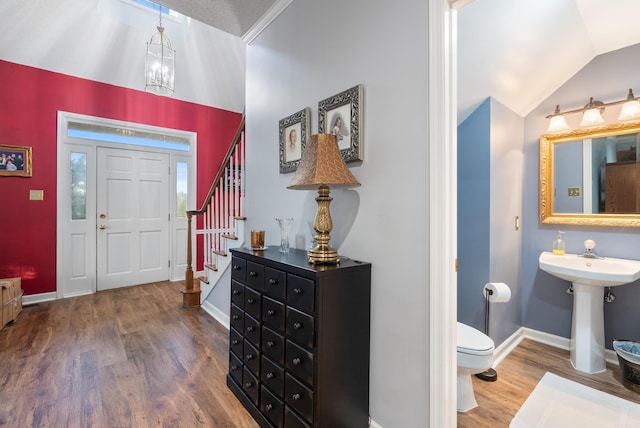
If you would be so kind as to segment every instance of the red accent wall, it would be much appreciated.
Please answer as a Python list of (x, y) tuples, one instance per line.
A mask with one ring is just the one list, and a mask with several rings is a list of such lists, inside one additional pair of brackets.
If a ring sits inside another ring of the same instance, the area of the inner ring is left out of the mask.
[[(189, 131), (197, 132), (198, 150), (197, 204), (199, 208), (207, 194), (212, 181), (241, 120), (241, 114), (97, 82), (3, 61), (0, 61), (0, 81), (4, 83), (0, 95), (0, 144), (32, 146), (33, 174), (32, 178), (0, 177), (0, 228), (0, 278), (21, 276), (25, 295), (56, 291), (56, 182), (57, 110)], [(44, 191), (44, 201), (29, 201), (30, 189)]]

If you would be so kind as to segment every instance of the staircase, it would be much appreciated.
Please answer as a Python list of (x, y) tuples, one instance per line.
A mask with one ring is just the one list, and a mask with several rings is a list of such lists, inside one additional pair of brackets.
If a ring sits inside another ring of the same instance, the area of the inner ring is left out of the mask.
[[(244, 212), (245, 182), (244, 176), (245, 154), (245, 121), (243, 117), (229, 149), (213, 182), (209, 192), (200, 210), (187, 211), (187, 266), (185, 276), (185, 286), (182, 290), (184, 307), (198, 307), (205, 301), (231, 263), (229, 249), (243, 246), (245, 241)], [(202, 236), (204, 260), (204, 275), (195, 278), (192, 266), (192, 218), (202, 216), (202, 227), (196, 230), (196, 236)]]

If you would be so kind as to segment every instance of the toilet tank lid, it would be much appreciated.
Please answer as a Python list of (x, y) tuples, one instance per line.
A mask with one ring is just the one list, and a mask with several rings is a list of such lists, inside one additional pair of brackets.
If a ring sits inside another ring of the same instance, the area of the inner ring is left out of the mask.
[(465, 324), (458, 322), (457, 325), (457, 348), (460, 350), (470, 351), (471, 354), (474, 351), (486, 351), (494, 349), (494, 343), (492, 339), (478, 330)]

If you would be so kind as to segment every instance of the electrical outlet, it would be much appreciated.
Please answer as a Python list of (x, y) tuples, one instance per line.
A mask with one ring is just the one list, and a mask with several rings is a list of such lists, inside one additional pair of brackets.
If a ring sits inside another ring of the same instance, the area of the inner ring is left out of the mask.
[(580, 188), (578, 187), (569, 187), (568, 190), (568, 196), (571, 197), (579, 197), (580, 195)]

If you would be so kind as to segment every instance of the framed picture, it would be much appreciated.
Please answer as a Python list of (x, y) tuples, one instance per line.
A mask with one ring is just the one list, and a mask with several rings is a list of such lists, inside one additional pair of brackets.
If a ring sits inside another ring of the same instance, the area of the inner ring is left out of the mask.
[(242, 183), (242, 177), (243, 171), (241, 166), (237, 166), (233, 168), (226, 168), (226, 180), (227, 188), (240, 188)]
[(319, 120), (319, 133), (328, 133), (335, 134), (340, 151), (345, 162), (358, 161), (363, 160), (362, 108), (363, 99), (363, 85), (358, 85), (319, 102), (318, 106)]
[(280, 173), (286, 173), (295, 171), (299, 165), (307, 140), (310, 127), (310, 109), (307, 107), (279, 121), (279, 147)]
[(32, 177), (32, 148), (24, 146), (0, 145), (0, 176), (9, 176)]

